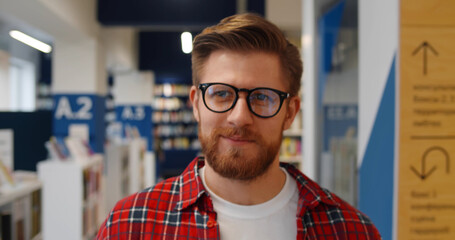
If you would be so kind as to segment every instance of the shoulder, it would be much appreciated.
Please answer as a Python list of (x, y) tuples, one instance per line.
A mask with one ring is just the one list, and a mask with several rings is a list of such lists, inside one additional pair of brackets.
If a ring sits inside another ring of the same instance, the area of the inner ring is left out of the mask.
[(381, 239), (379, 232), (370, 219), (362, 212), (343, 200), (335, 194), (323, 188), (292, 166), (287, 164), (281, 164), (295, 179), (297, 183), (299, 191), (299, 215), (302, 219), (302, 227), (306, 230), (307, 234), (317, 239), (328, 234), (336, 235), (342, 239), (368, 239), (372, 240)]
[[(318, 231), (317, 228), (324, 229), (330, 229), (329, 232), (331, 232), (338, 236), (345, 236), (341, 239), (370, 239), (372, 240), (381, 239), (380, 233), (368, 216), (363, 213), (359, 210), (343, 200), (333, 193), (321, 188), (321, 189), (332, 202), (322, 201), (312, 209), (308, 209), (304, 216), (305, 221), (311, 222), (313, 228), (309, 228), (309, 233), (312, 231)], [(316, 236), (317, 232), (313, 232)]]
[(116, 212), (120, 212), (131, 211), (135, 209), (146, 209), (151, 211), (162, 210), (167, 210), (172, 207), (178, 202), (179, 190), (178, 177), (176, 177), (167, 179), (156, 184), (155, 186), (148, 188), (124, 198), (118, 202), (112, 210), (111, 215)]
[(137, 227), (150, 222), (151, 220), (156, 221), (161, 221), (160, 216), (164, 216), (166, 212), (171, 212), (177, 203), (178, 202), (179, 190), (178, 177), (174, 177), (165, 180), (159, 183), (154, 186), (128, 196), (118, 201), (100, 227), (98, 234), (97, 239), (107, 239), (111, 236), (121, 233), (123, 234), (132, 230)]

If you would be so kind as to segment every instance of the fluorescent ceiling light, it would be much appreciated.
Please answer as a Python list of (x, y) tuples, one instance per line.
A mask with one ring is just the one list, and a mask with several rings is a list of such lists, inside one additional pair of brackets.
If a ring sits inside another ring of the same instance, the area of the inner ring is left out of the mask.
[(13, 30), (9, 32), (9, 35), (13, 38), (21, 42), (34, 48), (43, 52), (48, 53), (52, 51), (52, 47), (51, 46), (40, 41), (21, 32), (16, 30)]
[(192, 51), (192, 34), (189, 32), (183, 32), (181, 35), (181, 37), (182, 51), (187, 54), (191, 53)]

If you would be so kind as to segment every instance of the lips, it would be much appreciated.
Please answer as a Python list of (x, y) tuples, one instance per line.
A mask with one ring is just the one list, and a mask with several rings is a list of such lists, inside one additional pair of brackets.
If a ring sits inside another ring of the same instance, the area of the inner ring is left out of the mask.
[(254, 140), (246, 137), (238, 136), (220, 136), (223, 138), (231, 142), (236, 143), (249, 143), (254, 142)]

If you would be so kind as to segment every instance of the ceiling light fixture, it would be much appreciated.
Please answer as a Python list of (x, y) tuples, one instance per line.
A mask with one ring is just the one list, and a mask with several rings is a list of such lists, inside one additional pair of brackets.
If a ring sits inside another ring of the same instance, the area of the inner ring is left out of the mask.
[(40, 41), (36, 39), (21, 32), (16, 30), (13, 30), (9, 32), (9, 35), (13, 38), (19, 41), (36, 49), (45, 53), (48, 53), (52, 51), (52, 47), (51, 46)]
[(184, 32), (181, 34), (181, 38), (182, 50), (185, 54), (188, 54), (192, 52), (192, 34), (189, 32)]

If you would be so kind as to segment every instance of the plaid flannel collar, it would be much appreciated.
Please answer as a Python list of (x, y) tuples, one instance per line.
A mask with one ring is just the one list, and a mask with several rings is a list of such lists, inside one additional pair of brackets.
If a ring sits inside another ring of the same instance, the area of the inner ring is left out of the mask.
[[(200, 206), (206, 206), (208, 207), (207, 211), (213, 211), (213, 206), (211, 201), (208, 196), (199, 174), (198, 170), (204, 166), (205, 162), (203, 157), (197, 157), (192, 161), (180, 176), (175, 179), (178, 183), (180, 187), (179, 197), (179, 201), (175, 204), (174, 209), (178, 211), (181, 211), (198, 202), (199, 201), (208, 201)], [(333, 198), (329, 191), (323, 189), (317, 184), (302, 173), (290, 164), (281, 162), (280, 166), (286, 169), (291, 176), (296, 180), (299, 191), (299, 216), (303, 216), (307, 209), (308, 210), (313, 209), (322, 203), (335, 206), (340, 205)]]

